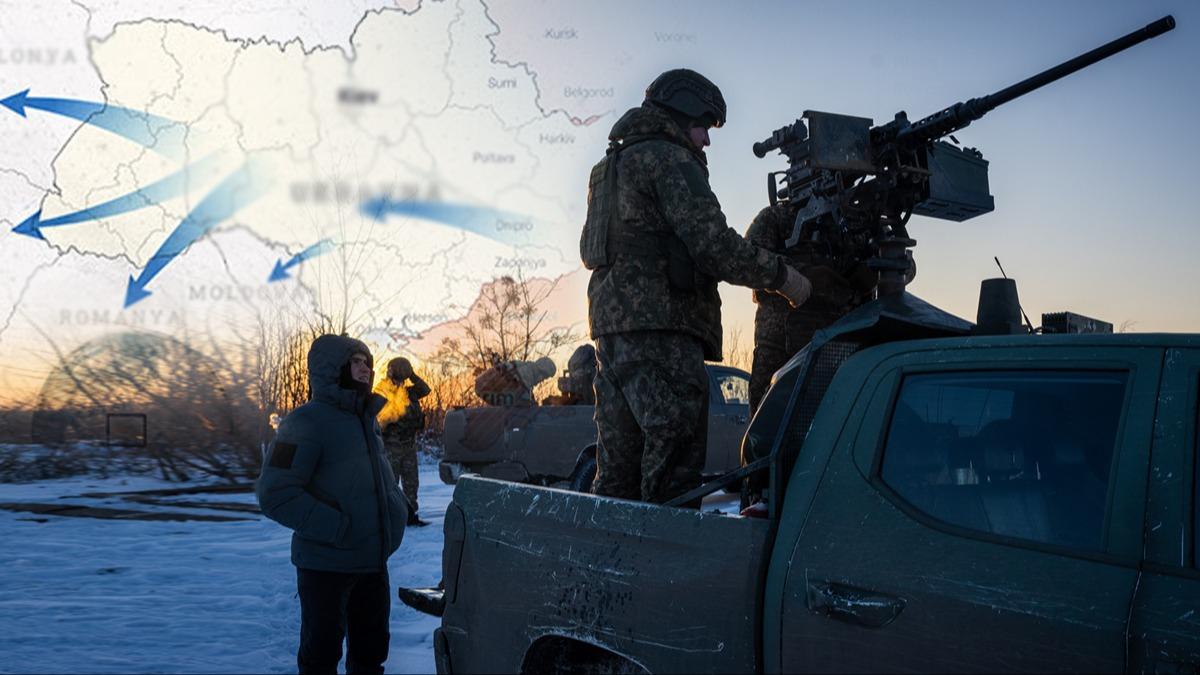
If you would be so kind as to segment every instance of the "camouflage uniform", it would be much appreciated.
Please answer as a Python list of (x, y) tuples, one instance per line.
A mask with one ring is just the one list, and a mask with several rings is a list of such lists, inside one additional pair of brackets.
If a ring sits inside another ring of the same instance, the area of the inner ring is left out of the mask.
[(398, 476), (403, 491), (409, 504), (410, 511), (415, 514), (418, 510), (419, 469), (416, 451), (416, 429), (406, 429), (397, 423), (393, 423), (383, 431), (383, 436), (386, 450), (394, 475)]
[(799, 244), (786, 252), (784, 243), (792, 233), (797, 209), (787, 204), (782, 203), (762, 209), (752, 222), (746, 234), (746, 239), (757, 246), (784, 254), (789, 264), (807, 277), (813, 285), (812, 295), (801, 308), (793, 310), (782, 296), (755, 290), (754, 297), (756, 304), (754, 345), (750, 384), (750, 406), (752, 411), (757, 409), (769, 386), (772, 375), (810, 341), (815, 332), (835, 322), (847, 313), (872, 297), (876, 281), (875, 274), (856, 260), (836, 257), (802, 237)]
[(608, 262), (594, 267), (588, 288), (590, 333), (597, 343), (596, 418), (600, 440), (594, 493), (623, 498), (663, 502), (699, 484), (705, 455), (708, 382), (702, 361), (722, 359), (722, 334), (717, 280), (758, 288), (779, 288), (787, 273), (780, 257), (748, 243), (727, 225), (719, 203), (709, 187), (705, 157), (666, 112), (650, 103), (626, 112), (610, 132), (610, 138), (624, 142), (617, 157), (615, 196), (589, 194), (589, 212), (613, 198), (617, 215), (607, 234)]
[[(419, 400), (430, 393), (430, 387), (420, 378), (412, 373), (411, 384), (395, 383), (389, 376), (375, 390), (388, 399), (388, 404), (378, 416), (387, 455), (394, 474), (398, 477), (404, 494), (409, 504), (411, 514), (416, 515), (418, 508), (419, 470), (416, 451), (416, 434), (422, 429), (424, 420)], [(397, 410), (393, 403), (398, 400), (407, 401), (402, 410)], [(403, 386), (407, 396), (400, 397), (397, 390)]]
[(601, 365), (595, 384), (597, 403), (595, 415), (599, 434), (598, 471), (593, 491), (598, 494), (655, 502), (663, 502), (698, 485), (706, 456), (708, 381), (703, 362), (703, 346), (694, 336), (666, 331), (635, 331), (601, 336), (597, 340), (597, 350)]

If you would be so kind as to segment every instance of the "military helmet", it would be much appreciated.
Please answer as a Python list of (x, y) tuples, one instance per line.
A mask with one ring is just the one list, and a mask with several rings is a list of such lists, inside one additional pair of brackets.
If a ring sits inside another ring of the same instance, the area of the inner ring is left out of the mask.
[(726, 104), (718, 87), (705, 77), (690, 69), (673, 69), (660, 74), (648, 87), (645, 93), (646, 101), (652, 102), (696, 120), (708, 118), (714, 127), (721, 127), (726, 121)]
[(596, 352), (594, 347), (589, 343), (585, 343), (577, 348), (570, 357), (567, 364), (568, 371), (573, 375), (577, 373), (582, 373), (589, 374), (596, 369)]

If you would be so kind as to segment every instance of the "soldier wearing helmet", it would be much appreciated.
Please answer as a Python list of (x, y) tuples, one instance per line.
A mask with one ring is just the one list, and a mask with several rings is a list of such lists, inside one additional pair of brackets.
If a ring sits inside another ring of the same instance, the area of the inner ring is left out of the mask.
[(729, 227), (709, 184), (705, 148), (709, 143), (708, 130), (726, 123), (726, 105), (719, 89), (701, 74), (683, 68), (664, 72), (648, 86), (643, 104), (626, 112), (611, 129), (606, 157), (592, 169), (589, 184), (588, 213), (581, 239), (581, 258), (592, 274), (588, 290), (590, 331), (597, 348), (596, 417), (599, 432), (598, 473), (592, 489), (596, 494), (663, 503), (698, 485), (705, 457), (708, 382), (703, 360), (722, 359), (719, 281), (775, 292), (798, 306), (808, 298), (809, 281), (777, 255), (750, 243)]
[[(838, 253), (839, 248), (816, 242), (807, 229), (803, 230), (798, 242), (789, 248), (785, 243), (791, 235), (799, 208), (794, 202), (780, 202), (763, 208), (749, 226), (745, 237), (752, 244), (783, 255), (788, 264), (801, 272), (812, 284), (811, 298), (798, 309), (776, 294), (755, 290), (753, 296), (756, 305), (753, 352), (749, 391), (750, 411), (754, 413), (765, 396), (775, 372), (789, 361), (791, 357), (806, 346), (817, 331), (826, 328), (857, 307), (874, 298), (878, 275), (862, 260), (848, 253)], [(909, 253), (910, 267), (904, 278), (906, 284), (916, 276), (916, 265)]]

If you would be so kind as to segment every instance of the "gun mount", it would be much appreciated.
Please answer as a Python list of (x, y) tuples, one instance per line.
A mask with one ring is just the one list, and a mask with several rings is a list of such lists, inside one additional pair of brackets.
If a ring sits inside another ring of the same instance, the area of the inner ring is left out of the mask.
[(913, 214), (960, 222), (995, 210), (988, 184), (988, 163), (978, 150), (942, 140), (1001, 105), (1176, 27), (1174, 18), (1169, 15), (1124, 36), (992, 94), (953, 104), (912, 124), (902, 110), (888, 123), (874, 127), (872, 119), (808, 110), (795, 122), (780, 128), (751, 148), (758, 158), (778, 149), (789, 161), (787, 170), (768, 173), (768, 196), (772, 206), (781, 200), (798, 206), (795, 224), (785, 246), (792, 249), (802, 241), (826, 248), (831, 255), (864, 260), (878, 275), (881, 296), (902, 291), (908, 252), (916, 243), (907, 233), (906, 224)]

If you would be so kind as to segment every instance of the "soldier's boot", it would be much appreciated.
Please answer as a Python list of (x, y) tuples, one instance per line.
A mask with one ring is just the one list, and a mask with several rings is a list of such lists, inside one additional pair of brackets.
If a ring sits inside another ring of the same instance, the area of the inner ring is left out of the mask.
[(407, 526), (418, 527), (423, 527), (430, 524), (430, 523), (419, 518), (414, 501), (406, 499), (409, 505), (408, 514)]
[(419, 464), (417, 460), (415, 442), (410, 440), (398, 448), (398, 469), (396, 474), (399, 479), (409, 507), (408, 525), (417, 527), (421, 527), (430, 524), (418, 517)]

